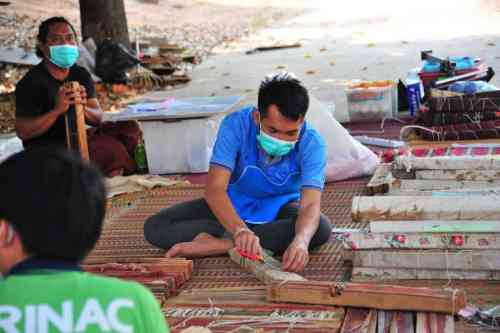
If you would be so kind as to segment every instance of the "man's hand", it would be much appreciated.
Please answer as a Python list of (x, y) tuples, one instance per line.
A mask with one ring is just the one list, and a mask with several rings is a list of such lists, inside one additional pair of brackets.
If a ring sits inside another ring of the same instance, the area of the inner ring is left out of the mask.
[(283, 258), (282, 268), (284, 271), (297, 272), (303, 271), (308, 263), (309, 259), (308, 245), (305, 241), (295, 238), (284, 253)]
[(79, 87), (80, 97), (79, 97), (80, 99), (79, 104), (86, 106), (87, 104), (87, 95), (85, 86), (80, 85)]
[(249, 255), (258, 257), (262, 256), (262, 249), (260, 245), (260, 240), (251, 230), (246, 228), (243, 228), (236, 231), (234, 235), (234, 239), (235, 247), (240, 251), (244, 251)]
[(63, 84), (59, 89), (56, 98), (56, 103), (54, 108), (58, 114), (62, 114), (66, 113), (71, 105), (77, 104), (81, 104), (85, 106), (87, 103), (87, 97), (86, 90), (84, 86), (80, 86), (78, 91), (72, 91), (71, 89), (67, 89)]

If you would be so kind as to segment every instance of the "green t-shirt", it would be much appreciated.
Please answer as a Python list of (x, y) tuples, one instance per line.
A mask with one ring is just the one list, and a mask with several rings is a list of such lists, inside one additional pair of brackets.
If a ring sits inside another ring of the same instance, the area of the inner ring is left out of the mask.
[(37, 333), (41, 332), (54, 333), (72, 332), (99, 333), (103, 332), (124, 333), (162, 333), (169, 332), (166, 322), (159, 305), (151, 293), (140, 284), (76, 271), (38, 271), (31, 271), (27, 274), (17, 274), (0, 281), (0, 333), (22, 333), (29, 332)]

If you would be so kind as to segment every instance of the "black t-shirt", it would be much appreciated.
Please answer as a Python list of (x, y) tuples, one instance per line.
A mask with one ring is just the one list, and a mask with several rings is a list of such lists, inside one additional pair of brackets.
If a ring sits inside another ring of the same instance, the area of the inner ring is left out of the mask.
[[(95, 88), (91, 77), (87, 70), (81, 66), (75, 65), (70, 68), (69, 74), (63, 82), (56, 79), (51, 75), (43, 61), (27, 73), (18, 83), (16, 87), (16, 117), (24, 118), (37, 117), (44, 115), (54, 108), (59, 87), (65, 82), (70, 81), (77, 81), (86, 88), (87, 98), (96, 98)], [(47, 132), (37, 137), (27, 140), (23, 140), (23, 145), (25, 149), (51, 145), (64, 145), (66, 142), (66, 137), (64, 117), (62, 114)]]

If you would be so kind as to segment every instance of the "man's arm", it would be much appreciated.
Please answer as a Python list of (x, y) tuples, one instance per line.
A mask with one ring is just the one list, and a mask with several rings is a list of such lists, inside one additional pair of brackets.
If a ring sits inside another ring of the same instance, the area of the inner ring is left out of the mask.
[(212, 164), (209, 170), (206, 191), (204, 196), (207, 203), (214, 214), (227, 231), (233, 234), (236, 247), (249, 253), (260, 256), (262, 253), (258, 237), (249, 229), (244, 222), (238, 215), (227, 193), (227, 189), (232, 171), (224, 167)]
[(87, 124), (94, 126), (99, 126), (102, 122), (103, 113), (101, 109), (98, 101), (97, 98), (92, 98), (87, 100), (87, 102), (85, 112), (85, 119)]
[(299, 272), (305, 268), (309, 260), (309, 245), (319, 226), (320, 214), (321, 191), (317, 188), (302, 188), (299, 212), (295, 227), (295, 237), (294, 239), (285, 252), (283, 258), (283, 264), (282, 268), (287, 271)]
[(62, 85), (57, 93), (55, 108), (41, 116), (27, 117), (18, 115), (16, 118), (16, 134), (23, 140), (28, 140), (40, 136), (49, 130), (54, 124), (59, 116), (67, 112), (69, 106), (75, 101), (75, 94), (67, 91)]

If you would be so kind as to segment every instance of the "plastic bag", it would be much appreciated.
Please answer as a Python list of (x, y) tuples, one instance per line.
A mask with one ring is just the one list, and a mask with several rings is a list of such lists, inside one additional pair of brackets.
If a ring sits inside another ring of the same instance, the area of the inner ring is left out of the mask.
[(99, 46), (96, 53), (96, 73), (104, 82), (113, 83), (126, 83), (127, 79), (126, 72), (127, 69), (131, 68), (140, 63), (140, 60), (133, 55), (121, 44), (113, 42), (109, 39), (105, 39)]
[(326, 177), (327, 181), (337, 181), (367, 175), (373, 174), (380, 161), (376, 154), (353, 138), (348, 132), (332, 115), (319, 100), (310, 95), (310, 104), (306, 119), (321, 135), (325, 140), (327, 147), (327, 160)]

